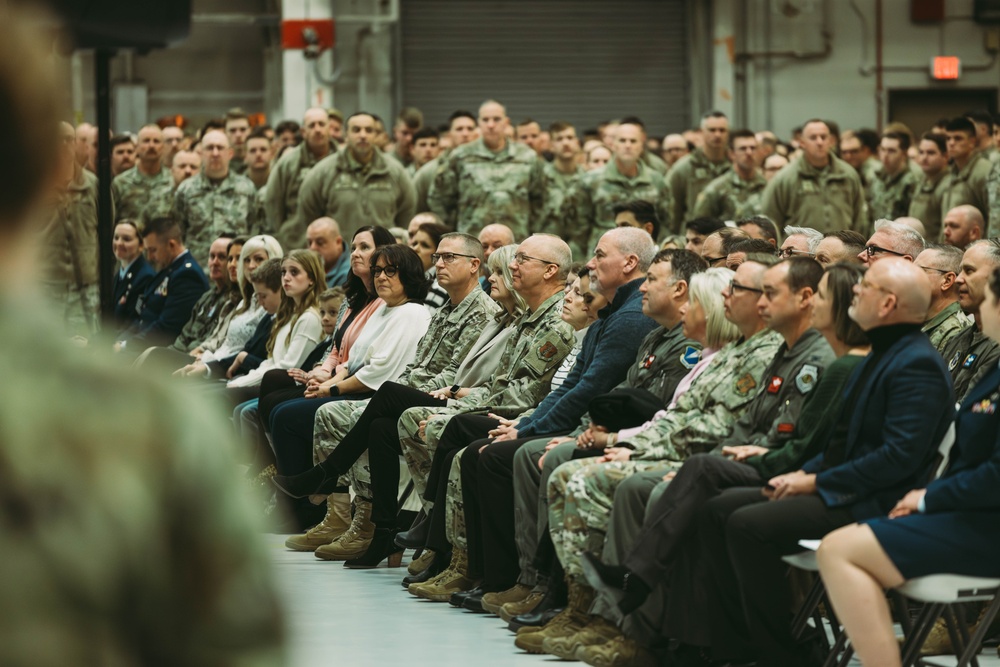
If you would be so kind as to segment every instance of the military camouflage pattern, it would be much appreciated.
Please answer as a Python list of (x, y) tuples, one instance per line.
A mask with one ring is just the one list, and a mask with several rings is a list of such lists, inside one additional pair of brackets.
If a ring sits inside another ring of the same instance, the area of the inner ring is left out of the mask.
[(586, 243), (580, 244), (582, 234), (577, 234), (572, 220), (564, 215), (564, 202), (570, 194), (575, 183), (585, 172), (579, 166), (573, 174), (565, 174), (557, 170), (554, 163), (544, 162), (542, 173), (542, 187), (546, 194), (544, 210), (540, 217), (540, 221), (534, 232), (552, 234), (564, 239), (570, 245), (574, 261), (584, 261), (588, 260)]
[(156, 174), (152, 176), (147, 176), (141, 173), (137, 165), (115, 177), (112, 183), (112, 197), (115, 213), (115, 221), (129, 219), (138, 221), (142, 219), (143, 212), (148, 203), (161, 195), (161, 191), (168, 191), (173, 189), (173, 178), (169, 169), (163, 168)]
[(462, 448), (455, 455), (450, 466), (447, 481), (447, 488), (445, 512), (445, 534), (448, 542), (454, 548), (467, 550), (468, 546), (461, 481), (461, 458), (467, 448)]
[(299, 196), (299, 217), (302, 230), (317, 218), (328, 216), (336, 219), (348, 247), (355, 232), (363, 226), (378, 225), (388, 228), (394, 226), (407, 227), (415, 212), (415, 196), (412, 184), (403, 167), (394, 159), (376, 151), (369, 163), (363, 165), (352, 156), (350, 150), (343, 150), (318, 162), (303, 179)]
[(944, 352), (951, 340), (972, 325), (972, 319), (965, 315), (957, 301), (953, 302), (923, 325), (922, 331), (927, 334), (932, 345), (944, 356)]
[(947, 364), (952, 377), (956, 400), (960, 403), (965, 397), (966, 393), (976, 385), (982, 377), (995, 368), (1000, 358), (1000, 345), (982, 333), (978, 326), (972, 325), (958, 334), (946, 345), (942, 356)]
[(578, 179), (564, 202), (564, 215), (566, 228), (570, 235), (566, 240), (573, 248), (585, 247), (587, 251), (584, 257), (589, 258), (602, 235), (615, 227), (614, 206), (637, 199), (646, 201), (654, 205), (664, 231), (672, 229), (671, 214), (671, 194), (660, 174), (639, 163), (637, 177), (629, 178), (621, 174), (614, 159), (602, 169), (588, 172)]
[(918, 179), (910, 169), (905, 168), (899, 173), (890, 177), (883, 169), (871, 184), (869, 206), (869, 217), (872, 223), (879, 219), (886, 219), (893, 220), (900, 217), (905, 217), (909, 212), (911, 201), (915, 191)]
[(733, 221), (759, 214), (761, 197), (767, 181), (759, 171), (755, 171), (753, 176), (749, 181), (742, 179), (734, 169), (708, 183), (698, 196), (690, 218), (709, 217)]
[(736, 422), (759, 392), (764, 389), (764, 374), (783, 341), (780, 335), (766, 328), (741, 344), (731, 343), (718, 352), (707, 367), (678, 400), (674, 409), (665, 412), (643, 431), (627, 440), (634, 448), (632, 460), (665, 460), (681, 462), (693, 454), (708, 451), (732, 432)]
[(967, 164), (960, 171), (954, 163), (949, 167), (950, 179), (942, 197), (942, 218), (949, 211), (957, 206), (965, 204), (971, 205), (977, 208), (987, 220), (989, 228), (990, 203), (987, 184), (993, 165), (989, 160), (980, 153), (975, 153)]
[(441, 160), (451, 151), (449, 150), (424, 165), (412, 176), (412, 180), (416, 196), (416, 213), (427, 212), (431, 210), (428, 203), (428, 196), (431, 185), (436, 177), (441, 165)]
[[(987, 179), (989, 214), (987, 229), (987, 238), (993, 238), (1000, 235), (1000, 157), (992, 161), (992, 166)], [(1000, 156), (1000, 151), (994, 151), (993, 156)]]
[(930, 242), (940, 242), (942, 235), (942, 203), (943, 195), (948, 186), (950, 177), (946, 168), (936, 178), (930, 178), (922, 174), (918, 179), (914, 189), (907, 216), (916, 218), (923, 223), (926, 233), (926, 239)]
[(207, 267), (210, 244), (223, 232), (228, 231), (241, 237), (261, 233), (260, 222), (257, 218), (256, 188), (250, 179), (231, 172), (216, 185), (201, 172), (181, 183), (174, 196), (174, 214), (185, 230), (185, 240), (187, 247), (200, 265)]
[(149, 200), (140, 212), (139, 219), (141, 226), (144, 227), (153, 219), (173, 215), (174, 211), (174, 200), (177, 189), (171, 184), (170, 188), (159, 189), (152, 192)]
[[(319, 162), (304, 142), (298, 146), (287, 151), (272, 168), (263, 197), (263, 202), (266, 226), (285, 249), (301, 248), (306, 246), (306, 228), (311, 221), (302, 221), (297, 216), (300, 189), (307, 174)], [(331, 154), (337, 151), (337, 144), (331, 140), (330, 147)]]
[(170, 347), (181, 352), (190, 352), (200, 345), (215, 329), (220, 320), (228, 317), (239, 302), (233, 298), (233, 292), (228, 285), (223, 289), (214, 284), (211, 289), (205, 292), (194, 305), (191, 317), (184, 326), (181, 332)]
[(727, 158), (719, 162), (711, 162), (702, 149), (697, 149), (676, 161), (665, 178), (672, 197), (672, 209), (670, 217), (673, 233), (683, 233), (683, 224), (695, 217), (694, 212), (699, 195), (709, 183), (731, 170), (731, 164)]
[(852, 229), (867, 236), (869, 224), (865, 194), (858, 174), (849, 164), (831, 155), (831, 163), (822, 170), (815, 168), (804, 159), (798, 159), (776, 174), (764, 189), (761, 200), (761, 211), (782, 229), (787, 225), (809, 227), (824, 233), (848, 229)]
[(443, 159), (428, 193), (428, 204), (431, 210), (442, 218), (447, 225), (461, 232), (476, 234), (487, 225), (497, 223), (510, 227), (516, 239), (523, 239), (537, 230), (544, 207), (546, 194), (543, 188), (542, 168), (544, 163), (531, 148), (508, 140), (500, 151), (494, 152), (486, 147), (481, 138), (469, 143), (455, 148)]

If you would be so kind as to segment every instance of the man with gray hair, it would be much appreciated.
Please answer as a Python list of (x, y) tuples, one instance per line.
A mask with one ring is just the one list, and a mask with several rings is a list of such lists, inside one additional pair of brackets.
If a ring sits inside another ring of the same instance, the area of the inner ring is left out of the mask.
[(963, 254), (960, 271), (956, 279), (959, 303), (963, 311), (974, 319), (974, 324), (954, 337), (944, 349), (943, 356), (952, 375), (956, 400), (962, 401), (967, 391), (976, 385), (983, 375), (995, 367), (1000, 357), (1000, 346), (982, 333), (980, 308), (986, 297), (986, 286), (990, 275), (1000, 264), (1000, 239), (975, 241)]
[(823, 239), (823, 234), (817, 230), (809, 227), (787, 226), (784, 229), (785, 240), (780, 247), (780, 257), (787, 258), (796, 255), (800, 255), (813, 256), (816, 252), (818, 245)]
[(977, 207), (967, 204), (954, 207), (946, 213), (943, 222), (943, 230), (942, 235), (943, 243), (965, 250), (971, 244), (985, 237), (986, 233), (986, 224), (982, 214)]
[(962, 251), (952, 246), (931, 244), (915, 258), (915, 264), (926, 273), (931, 283), (931, 302), (922, 331), (927, 334), (933, 346), (942, 353), (949, 342), (970, 326), (971, 320), (962, 311), (959, 301), (957, 277), (961, 271), (963, 255)]
[(864, 249), (858, 254), (858, 258), (865, 264), (870, 265), (876, 261), (892, 256), (900, 257), (912, 262), (925, 249), (925, 242), (918, 232), (907, 225), (884, 219), (875, 222), (875, 232), (869, 239)]

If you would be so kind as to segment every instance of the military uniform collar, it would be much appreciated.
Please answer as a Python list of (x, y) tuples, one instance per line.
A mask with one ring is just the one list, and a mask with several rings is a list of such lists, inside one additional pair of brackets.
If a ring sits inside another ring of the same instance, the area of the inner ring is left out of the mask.
[(363, 164), (354, 157), (350, 149), (338, 152), (338, 156), (342, 161), (342, 165), (352, 172), (365, 173), (383, 173), (388, 171), (386, 160), (381, 154), (380, 150), (374, 148), (372, 159), (367, 165)]
[(906, 167), (896, 174), (892, 176), (889, 176), (884, 169), (878, 172), (877, 177), (881, 180), (888, 186), (893, 185), (898, 182), (910, 172), (908, 164)]
[(961, 310), (960, 304), (956, 301), (953, 301), (932, 318), (923, 325), (924, 330), (926, 331), (934, 328)]
[(948, 175), (949, 169), (945, 168), (940, 171), (935, 177), (931, 178), (926, 175), (926, 173), (922, 173), (921, 185), (920, 186), (921, 191), (932, 192), (946, 175)]
[(979, 160), (986, 159), (980, 151), (975, 151), (966, 165), (962, 169), (958, 169), (956, 164), (952, 164), (950, 168), (952, 175), (960, 179), (966, 179), (972, 170), (977, 164)]
[(731, 164), (727, 157), (724, 156), (720, 161), (712, 161), (707, 155), (702, 148), (695, 148), (697, 149), (690, 154), (690, 161), (698, 166), (711, 168), (725, 164)]
[(603, 175), (605, 180), (626, 183), (647, 183), (651, 182), (649, 176), (650, 168), (640, 161), (636, 161), (637, 175), (633, 178), (627, 177), (618, 170), (616, 160), (613, 158), (605, 165)]
[(760, 170), (756, 168), (750, 180), (744, 180), (734, 167), (728, 173), (732, 183), (739, 187), (749, 187), (761, 182), (766, 184), (766, 180)]
[(193, 260), (189, 250), (185, 249), (181, 254), (176, 257), (166, 269), (169, 273), (179, 268), (182, 264), (186, 262), (190, 265)]
[(457, 304), (452, 304), (450, 300), (440, 309), (449, 309), (448, 320), (452, 322), (459, 322), (465, 317), (467, 312), (475, 307), (484, 298), (492, 303), (492, 298), (485, 294), (477, 282), (474, 288)]
[(799, 356), (804, 356), (810, 354), (814, 346), (825, 342), (825, 340), (820, 332), (814, 328), (809, 328), (801, 335), (792, 348), (787, 348), (787, 344), (783, 342), (782, 346), (786, 351), (786, 359), (793, 359)]
[(526, 311), (523, 317), (523, 323), (532, 323), (540, 319), (552, 308), (562, 302), (565, 297), (564, 292), (560, 290), (547, 299), (534, 311)]

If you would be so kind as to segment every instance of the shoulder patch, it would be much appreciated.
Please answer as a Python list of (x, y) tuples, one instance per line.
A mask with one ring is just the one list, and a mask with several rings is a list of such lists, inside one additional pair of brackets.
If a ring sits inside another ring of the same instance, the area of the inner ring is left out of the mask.
[(557, 348), (552, 342), (548, 341), (536, 350), (539, 359), (546, 362), (550, 361), (555, 357), (558, 352)]
[(751, 373), (747, 373), (735, 381), (735, 389), (739, 394), (744, 396), (757, 387), (757, 384)]
[(819, 375), (819, 370), (817, 366), (810, 364), (804, 364), (795, 378), (796, 388), (803, 394), (809, 393), (814, 387)]
[(963, 362), (962, 366), (964, 369), (968, 369), (972, 367), (979, 355), (973, 353), (968, 355)]
[(680, 357), (680, 362), (685, 368), (690, 369), (694, 367), (701, 359), (701, 351), (693, 346), (686, 346)]
[(953, 371), (958, 365), (961, 355), (961, 351), (956, 351), (956, 352), (950, 361), (948, 365), (949, 371)]

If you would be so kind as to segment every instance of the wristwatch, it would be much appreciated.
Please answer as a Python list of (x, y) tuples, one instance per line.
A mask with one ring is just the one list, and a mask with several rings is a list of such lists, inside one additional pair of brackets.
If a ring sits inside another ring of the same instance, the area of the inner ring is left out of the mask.
[(454, 384), (449, 390), (450, 393), (453, 398), (461, 388), (461, 384)]

